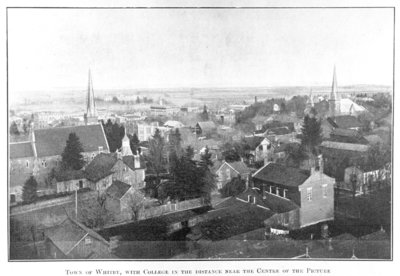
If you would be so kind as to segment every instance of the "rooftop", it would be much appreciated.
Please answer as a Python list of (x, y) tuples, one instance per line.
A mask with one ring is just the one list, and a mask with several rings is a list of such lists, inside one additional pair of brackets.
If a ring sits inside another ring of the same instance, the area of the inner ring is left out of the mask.
[(101, 179), (111, 174), (112, 174), (111, 170), (114, 165), (117, 161), (117, 157), (115, 155), (111, 154), (100, 153), (89, 163), (85, 169), (87, 179), (92, 180), (90, 181), (96, 182)]
[(275, 163), (269, 163), (260, 169), (253, 175), (253, 179), (257, 179), (263, 181), (274, 183), (286, 186), (290, 186), (295, 187), (301, 185), (305, 180), (309, 178), (310, 174), (308, 171), (302, 170), (296, 168), (288, 167)]
[(106, 191), (106, 194), (115, 199), (121, 199), (127, 192), (131, 187), (131, 185), (125, 183), (117, 180), (114, 180), (112, 184), (112, 185), (109, 186)]
[(70, 133), (74, 133), (78, 136), (84, 152), (91, 152), (98, 151), (100, 146), (107, 151), (109, 150), (105, 135), (101, 124), (96, 125), (86, 125), (80, 126), (64, 127), (41, 129), (34, 130), (35, 138), (35, 143), (38, 157), (54, 156), (61, 155), (66, 145), (66, 142)]
[(16, 159), (21, 158), (34, 157), (34, 154), (31, 142), (27, 141), (29, 142), (22, 142), (14, 143), (10, 143), (10, 159)]
[(321, 147), (323, 147), (338, 150), (356, 151), (359, 152), (367, 152), (370, 146), (362, 144), (346, 143), (330, 141), (325, 141), (321, 143)]
[(83, 238), (88, 235), (102, 242), (108, 247), (108, 243), (105, 239), (95, 232), (82, 224), (68, 217), (58, 225), (45, 229), (45, 234), (53, 243), (56, 247), (66, 255), (70, 253), (72, 249), (76, 247)]

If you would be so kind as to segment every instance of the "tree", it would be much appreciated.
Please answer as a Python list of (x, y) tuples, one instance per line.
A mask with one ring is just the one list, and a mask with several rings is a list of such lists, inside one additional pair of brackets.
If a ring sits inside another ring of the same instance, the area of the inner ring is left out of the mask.
[(132, 153), (136, 155), (136, 154), (140, 153), (140, 142), (135, 132), (133, 135), (128, 135), (130, 142), (130, 146)]
[(174, 159), (174, 156), (179, 157), (182, 155), (183, 151), (182, 152), (181, 142), (182, 140), (181, 135), (179, 131), (179, 129), (175, 129), (175, 131), (170, 134), (169, 139), (169, 145), (168, 143), (169, 150), (168, 148), (169, 154), (169, 160), (170, 162), (173, 157)]
[(155, 133), (152, 138), (149, 142), (149, 153), (147, 156), (148, 169), (149, 169), (155, 174), (156, 178), (156, 184), (158, 185), (160, 182), (160, 173), (164, 172), (166, 167), (166, 161), (164, 156), (165, 154), (165, 143), (164, 139), (161, 135), (160, 129), (156, 129)]
[(185, 156), (189, 159), (193, 159), (194, 155), (194, 151), (193, 147), (189, 146), (188, 146), (185, 151)]
[(15, 121), (11, 123), (10, 128), (10, 134), (12, 135), (16, 135), (16, 136), (20, 135), (20, 133), (18, 129), (18, 127)]
[(226, 184), (220, 191), (220, 192), (223, 198), (224, 197), (237, 196), (238, 195), (245, 191), (246, 187), (246, 185), (245, 180), (243, 180), (239, 175), (236, 177), (232, 178), (230, 182), (226, 183)]
[(110, 152), (114, 152), (120, 148), (121, 148), (122, 144), (122, 140), (125, 134), (125, 128), (117, 123), (113, 123), (109, 118), (105, 124), (103, 120), (102, 123), (106, 137), (109, 146)]
[(206, 147), (204, 152), (201, 156), (200, 164), (199, 164), (201, 175), (202, 173), (201, 184), (200, 182), (201, 187), (200, 191), (203, 198), (205, 199), (207, 204), (211, 204), (211, 193), (215, 188), (216, 190), (216, 175), (213, 173), (211, 169), (213, 165), (213, 163), (211, 159), (212, 155), (209, 151), (208, 147)]
[(140, 104), (141, 102), (139, 96), (137, 96), (136, 103), (136, 104)]
[(96, 193), (92, 193), (89, 198), (83, 195), (82, 195), (78, 202), (78, 220), (88, 227), (91, 228), (101, 228), (112, 220), (112, 216), (110, 212), (106, 208), (106, 199), (107, 199), (105, 194), (98, 191)]
[(37, 188), (38, 184), (36, 180), (33, 176), (30, 176), (24, 184), (23, 188), (22, 197), (24, 202), (27, 203), (31, 203), (37, 200)]
[(316, 154), (316, 147), (320, 144), (322, 140), (322, 136), (321, 121), (319, 120), (315, 117), (311, 117), (307, 114), (304, 118), (304, 120), (302, 128), (302, 145), (306, 148), (308, 152)]
[(227, 162), (231, 162), (240, 161), (240, 156), (236, 147), (235, 146), (229, 143), (225, 143), (222, 148), (222, 155), (225, 161)]
[(79, 170), (83, 167), (84, 163), (84, 160), (82, 155), (81, 152), (83, 152), (83, 148), (79, 140), (79, 137), (74, 133), (70, 133), (67, 141), (66, 142), (66, 146), (62, 154), (62, 166), (64, 169), (68, 169)]
[(128, 200), (128, 206), (130, 207), (132, 218), (133, 219), (131, 220), (138, 221), (140, 217), (140, 210), (142, 210), (144, 205), (144, 199), (145, 197), (143, 193), (134, 191), (136, 192), (130, 194)]

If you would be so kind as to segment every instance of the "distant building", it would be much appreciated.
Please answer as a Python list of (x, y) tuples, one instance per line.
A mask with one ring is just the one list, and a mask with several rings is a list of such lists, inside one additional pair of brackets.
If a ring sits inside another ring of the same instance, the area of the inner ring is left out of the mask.
[(356, 115), (367, 111), (363, 106), (359, 105), (350, 99), (346, 98), (341, 98), (340, 94), (338, 92), (337, 82), (336, 75), (336, 67), (334, 67), (332, 86), (331, 92), (329, 100), (329, 117), (333, 117), (341, 115)]
[(162, 137), (167, 137), (166, 133), (167, 134), (170, 130), (171, 129), (168, 127), (161, 127), (158, 122), (153, 122), (149, 124), (145, 123), (138, 123), (137, 126), (137, 134), (139, 141), (148, 141), (152, 138), (156, 131), (158, 128)]
[(177, 129), (184, 127), (184, 124), (178, 121), (170, 120), (164, 123), (164, 127), (166, 127), (174, 129), (179, 128)]
[(240, 161), (232, 162), (228, 162), (224, 161), (217, 170), (216, 172), (217, 178), (217, 189), (219, 190), (221, 189), (229, 182), (234, 178), (239, 176), (243, 179), (247, 181), (251, 171), (246, 165), (244, 162)]
[(350, 115), (340, 115), (342, 116), (331, 117), (327, 118), (327, 122), (330, 124), (333, 129), (336, 128), (347, 129), (360, 130), (362, 126), (361, 122), (357, 119), (357, 117)]
[(363, 137), (359, 131), (352, 129), (345, 129), (337, 128), (332, 130), (329, 140), (331, 141), (347, 143), (362, 144), (369, 144), (368, 140)]
[[(269, 209), (278, 213), (291, 211), (282, 223), (290, 229), (296, 229), (326, 221), (334, 220), (334, 187), (335, 179), (329, 177), (322, 172), (322, 170), (312, 169), (311, 172), (285, 166), (273, 163), (268, 163), (252, 175), (254, 186), (262, 197), (267, 199), (266, 203)], [(284, 206), (290, 204), (298, 207), (287, 210)]]
[(210, 135), (216, 132), (217, 128), (217, 127), (213, 121), (207, 121), (203, 122), (198, 122), (195, 127), (195, 131), (197, 135), (200, 135), (205, 136)]

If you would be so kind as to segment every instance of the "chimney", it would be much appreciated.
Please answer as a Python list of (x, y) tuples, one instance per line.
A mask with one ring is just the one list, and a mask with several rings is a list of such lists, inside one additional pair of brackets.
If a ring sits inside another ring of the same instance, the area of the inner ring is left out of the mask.
[(319, 172), (322, 173), (324, 172), (324, 163), (322, 154), (321, 153), (318, 157), (318, 160)]
[(140, 155), (138, 154), (133, 156), (134, 160), (134, 167), (136, 168), (140, 168)]

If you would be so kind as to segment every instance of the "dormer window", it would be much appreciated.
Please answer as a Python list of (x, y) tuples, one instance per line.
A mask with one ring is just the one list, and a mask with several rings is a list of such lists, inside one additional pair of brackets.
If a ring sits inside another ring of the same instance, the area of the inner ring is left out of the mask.
[(98, 149), (99, 153), (103, 152), (103, 146), (99, 146)]

